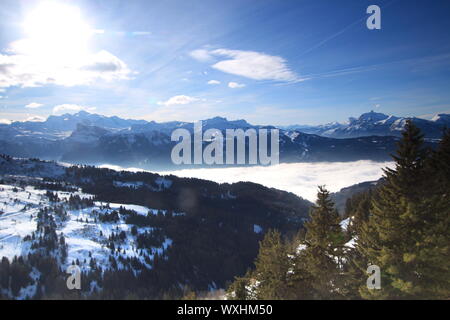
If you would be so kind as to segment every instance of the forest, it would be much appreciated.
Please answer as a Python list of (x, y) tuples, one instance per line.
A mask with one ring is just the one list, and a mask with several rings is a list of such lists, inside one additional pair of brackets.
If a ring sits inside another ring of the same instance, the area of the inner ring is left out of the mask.
[[(245, 300), (260, 299), (387, 299), (449, 299), (450, 293), (450, 130), (445, 131), (437, 149), (432, 151), (424, 146), (423, 136), (418, 128), (408, 121), (394, 157), (395, 168), (385, 169), (383, 183), (374, 189), (357, 194), (347, 200), (344, 216), (346, 223), (345, 227), (331, 200), (329, 191), (323, 186), (319, 187), (316, 204), (311, 208), (310, 218), (294, 237), (286, 237), (276, 230), (269, 231), (260, 243), (259, 253), (254, 263), (255, 267), (242, 276), (236, 278), (227, 293), (228, 298)], [(372, 265), (378, 266), (381, 273), (381, 284), (379, 289), (369, 287), (367, 268)]]

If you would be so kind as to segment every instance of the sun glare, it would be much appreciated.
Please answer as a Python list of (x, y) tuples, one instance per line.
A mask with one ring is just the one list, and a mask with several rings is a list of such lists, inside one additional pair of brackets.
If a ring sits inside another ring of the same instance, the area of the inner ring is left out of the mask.
[(57, 61), (72, 59), (80, 59), (87, 54), (88, 41), (93, 31), (83, 19), (80, 11), (77, 7), (55, 2), (43, 2), (31, 11), (26, 17), (23, 25), (27, 38), (25, 43), (18, 44), (19, 49), (30, 50), (34, 51), (34, 54), (39, 53)]

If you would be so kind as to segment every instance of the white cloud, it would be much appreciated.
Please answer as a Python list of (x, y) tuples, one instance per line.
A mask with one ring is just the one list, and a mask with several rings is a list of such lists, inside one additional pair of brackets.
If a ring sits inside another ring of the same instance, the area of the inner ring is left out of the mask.
[(12, 121), (7, 119), (0, 119), (0, 124), (4, 124), (8, 125), (12, 123)]
[[(110, 53), (106, 51), (102, 51), (95, 55), (91, 57), (92, 60), (87, 63), (87, 62), (80, 68), (83, 70), (101, 73), (101, 74), (116, 73), (120, 73), (127, 69), (127, 74), (128, 72), (127, 67), (124, 62)], [(121, 76), (125, 76), (123, 73)]]
[(245, 87), (245, 84), (241, 84), (236, 82), (229, 82), (228, 85), (228, 87), (233, 89), (236, 88), (241, 88)]
[(152, 120), (160, 122), (171, 121), (194, 121), (211, 118), (218, 115), (222, 116), (226, 116), (225, 112), (220, 109), (221, 101), (217, 100), (198, 99), (197, 101), (193, 102), (193, 105), (181, 104), (172, 105), (168, 107), (161, 102), (156, 108), (152, 108), (149, 112), (141, 117), (147, 120)]
[(124, 79), (128, 79), (131, 72), (123, 61), (107, 51), (94, 52), (89, 50), (89, 41), (92, 36), (104, 31), (92, 29), (83, 18), (79, 8), (53, 1), (43, 1), (25, 15), (22, 23), (26, 37), (10, 43), (0, 55), (0, 88), (15, 86), (26, 87), (33, 87), (53, 84), (67, 86), (86, 85), (96, 83), (100, 80), (110, 81)]
[(446, 109), (448, 110), (437, 111), (439, 112), (434, 113), (418, 115), (417, 117), (420, 118), (428, 120), (430, 120), (434, 121), (435, 118), (437, 118), (438, 114), (450, 114), (450, 109)]
[(90, 107), (73, 104), (60, 104), (62, 105), (58, 105), (53, 108), (53, 113), (57, 113), (71, 111), (75, 112), (82, 111), (92, 112), (93, 111), (97, 108), (93, 107)]
[(228, 59), (219, 61), (213, 64), (212, 67), (223, 72), (241, 76), (252, 79), (257, 80), (292, 81), (299, 81), (300, 79), (296, 73), (289, 68), (285, 59), (279, 56), (274, 56), (254, 51), (233, 50), (225, 49), (205, 50), (207, 49), (198, 49), (191, 52), (190, 55), (199, 61), (206, 62), (223, 57), (228, 58)]
[(112, 54), (106, 51), (101, 51), (95, 54), (87, 53), (71, 53), (39, 49), (39, 47), (44, 45), (38, 43), (34, 40), (26, 39), (22, 39), (12, 43), (7, 50), (8, 54), (0, 54), (0, 88), (5, 88), (13, 86), (30, 87), (36, 87), (51, 84), (66, 86), (86, 85), (94, 83), (100, 80), (109, 81), (130, 79), (131, 71), (124, 62)]
[(134, 31), (133, 30), (132, 35), (139, 36), (146, 36), (151, 35), (151, 32), (145, 31)]
[(289, 191), (311, 201), (316, 201), (317, 185), (325, 185), (332, 192), (340, 191), (340, 189), (360, 182), (378, 180), (382, 175), (382, 168), (394, 166), (392, 162), (377, 162), (363, 160), (365, 161), (321, 163), (304, 163), (282, 164), (271, 166), (266, 166), (231, 168), (222, 168), (188, 169), (164, 173), (167, 174), (173, 174), (180, 177), (190, 177), (211, 180), (221, 183), (232, 183), (242, 181), (248, 181), (283, 190)]
[(212, 60), (212, 57), (209, 51), (204, 49), (198, 49), (190, 52), (190, 56), (197, 60), (202, 62), (206, 62)]
[(200, 99), (193, 97), (185, 95), (178, 95), (170, 98), (166, 101), (162, 101), (158, 102), (158, 105), (170, 106), (177, 105), (184, 105), (189, 104), (193, 102), (199, 101)]
[(24, 107), (26, 108), (30, 108), (33, 109), (38, 108), (44, 105), (39, 103), (33, 102), (28, 104)]
[(30, 116), (32, 117), (28, 117), (25, 121), (34, 122), (44, 122), (46, 119), (44, 117), (38, 116)]
[(220, 81), (216, 80), (209, 80), (207, 83), (207, 84), (212, 85), (217, 85), (221, 83)]

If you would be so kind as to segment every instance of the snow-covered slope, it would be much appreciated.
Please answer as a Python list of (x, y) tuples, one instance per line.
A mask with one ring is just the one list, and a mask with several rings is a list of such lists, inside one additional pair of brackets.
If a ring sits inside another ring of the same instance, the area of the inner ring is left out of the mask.
[(148, 172), (117, 171), (86, 166), (62, 166), (57, 163), (35, 159), (21, 159), (0, 155), (0, 276), (7, 281), (0, 281), (0, 297), (17, 299), (49, 297), (73, 294), (66, 288), (67, 270), (70, 265), (76, 264), (83, 272), (82, 296), (87, 297), (126, 297), (122, 291), (116, 292), (117, 283), (144, 298), (162, 298), (165, 293), (180, 289), (187, 284), (201, 290), (222, 287), (238, 273), (245, 272), (257, 253), (257, 246), (267, 229), (274, 228), (287, 232), (299, 228), (311, 204), (293, 194), (251, 183), (219, 184), (210, 181), (182, 178), (171, 175), (163, 176)]
[[(89, 206), (82, 206), (76, 209), (70, 205), (69, 199), (75, 196), (84, 199), (90, 199), (94, 196), (77, 191), (71, 192), (58, 191), (52, 194), (57, 195), (57, 200), (48, 198), (47, 191), (28, 186), (23, 188), (16, 186), (2, 184), (0, 188), (0, 257), (6, 257), (11, 261), (16, 257), (25, 257), (36, 250), (33, 245), (35, 236), (38, 232), (39, 211), (45, 208), (63, 210), (64, 214), (56, 217), (56, 234), (60, 237), (64, 237), (67, 248), (67, 254), (61, 261), (60, 267), (64, 270), (70, 265), (76, 263), (83, 271), (90, 271), (92, 258), (105, 270), (111, 268), (111, 254), (117, 261), (117, 269), (126, 269), (131, 267), (126, 263), (127, 259), (134, 258), (147, 268), (152, 269), (151, 262), (156, 254), (163, 256), (165, 251), (171, 246), (172, 242), (171, 238), (163, 238), (159, 246), (140, 248), (136, 241), (138, 235), (154, 232), (154, 227), (137, 227), (133, 230), (133, 225), (125, 223), (127, 215), (119, 213), (123, 209), (128, 210), (127, 214), (134, 213), (140, 215), (158, 215), (161, 211), (141, 206), (113, 203), (94, 202)], [(14, 297), (10, 291), (6, 294), (12, 298), (30, 298), (36, 291), (27, 289), (28, 294), (21, 292), (20, 296)], [(111, 221), (102, 221), (101, 217), (110, 215), (117, 215), (117, 220)], [(116, 251), (111, 249), (111, 243), (115, 244)], [(34, 273), (35, 278), (40, 276)]]

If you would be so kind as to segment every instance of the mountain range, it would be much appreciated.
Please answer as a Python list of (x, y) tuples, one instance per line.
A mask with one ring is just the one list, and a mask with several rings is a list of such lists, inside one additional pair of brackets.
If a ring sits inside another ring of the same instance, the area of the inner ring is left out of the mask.
[[(136, 167), (153, 170), (174, 169), (170, 156), (171, 152), (176, 143), (171, 140), (171, 134), (175, 129), (183, 128), (193, 132), (193, 123), (179, 121), (163, 122), (123, 119), (115, 116), (111, 117), (81, 111), (75, 114), (66, 114), (59, 116), (49, 116), (47, 120), (40, 122), (16, 122), (0, 125), (0, 151), (5, 154), (21, 157), (37, 157), (49, 160), (56, 160), (70, 163), (99, 164), (112, 164), (127, 167)], [(345, 124), (337, 123), (315, 126), (292, 126), (282, 127), (253, 125), (244, 120), (228, 120), (222, 117), (216, 117), (202, 121), (203, 130), (214, 128), (223, 131), (227, 129), (266, 129), (280, 128), (280, 162), (350, 161), (359, 160), (390, 160), (389, 154), (394, 151), (398, 137), (407, 119), (377, 113), (372, 111), (357, 118), (352, 118)], [(428, 139), (428, 143), (432, 145), (434, 140), (440, 137), (443, 127), (450, 126), (450, 115), (442, 114), (431, 120), (411, 118), (423, 131)]]
[(440, 139), (444, 127), (450, 127), (450, 114), (438, 114), (430, 120), (414, 117), (397, 117), (392, 115), (388, 115), (372, 111), (363, 114), (357, 118), (350, 117), (348, 121), (344, 123), (334, 122), (322, 125), (313, 126), (303, 125), (294, 125), (282, 127), (288, 130), (297, 130), (302, 132), (335, 138), (351, 138), (367, 136), (400, 136), (407, 120), (411, 120), (415, 125), (419, 127), (424, 134), (426, 138), (435, 139)]

